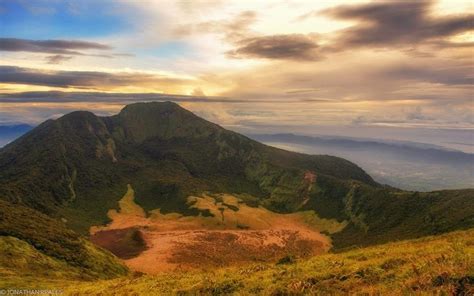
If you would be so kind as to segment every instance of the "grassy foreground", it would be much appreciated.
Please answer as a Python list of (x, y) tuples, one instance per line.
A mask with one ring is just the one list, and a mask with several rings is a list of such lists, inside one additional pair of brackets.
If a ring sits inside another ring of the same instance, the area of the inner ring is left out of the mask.
[(109, 280), (103, 280), (91, 282), (81, 281), (61, 281), (36, 279), (34, 283), (22, 277), (23, 288), (29, 283), (35, 287), (62, 289), (66, 295), (233, 295), (293, 295), (304, 294), (329, 295), (474, 295), (474, 229), (461, 231), (414, 240), (398, 242), (360, 249), (356, 249), (336, 254), (321, 255), (305, 261), (281, 260), (280, 264), (256, 264), (247, 266), (195, 272), (176, 272), (153, 276), (136, 275)]

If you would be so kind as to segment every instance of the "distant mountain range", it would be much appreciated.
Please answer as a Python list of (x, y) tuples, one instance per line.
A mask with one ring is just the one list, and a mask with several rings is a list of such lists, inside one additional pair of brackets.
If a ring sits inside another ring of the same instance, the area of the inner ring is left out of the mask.
[(17, 125), (0, 125), (0, 147), (1, 147), (5, 145), (27, 132), (33, 128), (33, 126), (28, 125), (24, 124), (21, 124)]
[(329, 154), (345, 158), (358, 164), (370, 173), (378, 182), (405, 189), (425, 191), (452, 188), (474, 188), (474, 154), (466, 153), (430, 144), (411, 142), (372, 140), (367, 140), (355, 138), (322, 136), (307, 136), (291, 134), (255, 134), (248, 137), (270, 145), (295, 151), (312, 154)]

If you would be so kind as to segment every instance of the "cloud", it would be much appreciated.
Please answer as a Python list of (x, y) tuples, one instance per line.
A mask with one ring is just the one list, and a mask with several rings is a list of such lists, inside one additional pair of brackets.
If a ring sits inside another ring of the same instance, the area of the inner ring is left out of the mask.
[(193, 96), (205, 97), (206, 96), (202, 89), (199, 87), (196, 88), (195, 87), (191, 93), (192, 97)]
[(248, 99), (243, 99), (218, 96), (206, 96), (199, 88), (195, 88), (191, 95), (181, 95), (161, 93), (140, 93), (86, 92), (41, 91), (36, 91), (9, 93), (0, 93), (0, 103), (77, 103), (81, 102), (114, 103), (128, 103), (146, 101), (161, 101), (166, 100), (176, 102), (189, 102), (212, 103), (277, 103), (282, 101), (280, 100)]
[(257, 19), (257, 14), (253, 11), (243, 11), (228, 19), (215, 20), (181, 25), (174, 29), (174, 34), (179, 37), (187, 36), (198, 33), (202, 33), (223, 34), (226, 41), (233, 42), (249, 37), (252, 33), (250, 27)]
[(239, 47), (237, 49), (227, 52), (228, 56), (235, 58), (253, 58), (274, 59), (297, 60), (315, 60), (319, 58), (318, 51), (317, 53), (318, 45), (310, 36), (301, 34), (289, 34), (287, 35), (278, 35), (258, 37), (244, 39), (238, 42)]
[[(398, 46), (415, 46), (424, 42), (427, 43), (435, 41), (474, 29), (474, 15), (470, 14), (439, 16), (432, 16), (431, 9), (433, 1), (379, 1), (360, 5), (344, 5), (324, 10), (322, 14), (338, 19), (348, 21), (356, 21), (357, 23), (344, 30), (340, 31), (336, 39), (336, 44), (340, 47), (347, 49), (355, 47), (375, 47)], [(315, 14), (310, 13), (301, 17), (307, 17)]]
[[(296, 65), (283, 62), (279, 63), (267, 63), (239, 72), (213, 78), (220, 81), (233, 81), (234, 87), (223, 93), (223, 96), (245, 99), (279, 101), (276, 105), (285, 106), (284, 112), (291, 112), (295, 122), (305, 121), (322, 123), (353, 124), (352, 119), (362, 116), (356, 123), (365, 118), (371, 122), (387, 122), (392, 118), (407, 122), (415, 120), (416, 114), (407, 119), (407, 113), (411, 112), (415, 106), (422, 106), (424, 121), (431, 122), (430, 118), (439, 118), (439, 124), (457, 126), (464, 124), (472, 125), (466, 116), (474, 111), (472, 104), (473, 82), (472, 69), (462, 61), (458, 61), (447, 58), (434, 57), (430, 58), (415, 58), (396, 51), (383, 51), (375, 52), (360, 48), (357, 55), (349, 51), (338, 52), (315, 65), (314, 63), (300, 63)], [(301, 105), (304, 101), (306, 106)]]
[(31, 52), (52, 53), (56, 54), (79, 55), (86, 55), (78, 50), (109, 50), (113, 48), (104, 44), (93, 42), (73, 40), (35, 40), (11, 38), (0, 38), (0, 51), (11, 51), (16, 52), (20, 51), (27, 52)]
[[(271, 4), (254, 1), (222, 1), (220, 6), (207, 1), (148, 1), (146, 5), (139, 1), (123, 1), (111, 12), (130, 21), (131, 26), (111, 34), (92, 32), (99, 44), (114, 46), (107, 49), (64, 46), (23, 39), (27, 45), (7, 54), (3, 64), (13, 66), (0, 68), (0, 89), (2, 93), (29, 90), (65, 90), (60, 92), (9, 94), (0, 95), (0, 110), (16, 105), (19, 109), (9, 109), (10, 116), (21, 118), (21, 106), (42, 106), (52, 112), (64, 104), (70, 104), (66, 110), (87, 108), (94, 110), (113, 104), (152, 100), (171, 100), (188, 105), (220, 123), (248, 126), (272, 125), (277, 114), (279, 124), (301, 128), (322, 125), (350, 126), (353, 120), (363, 125), (411, 123), (458, 127), (474, 126), (472, 99), (474, 74), (468, 69), (472, 62), (472, 35), (458, 36), (470, 27), (466, 22), (470, 15), (450, 15), (428, 2), (410, 1), (379, 1), (361, 5), (334, 6), (334, 2), (294, 1)], [(136, 52), (137, 57), (133, 59), (120, 58), (116, 51)], [(114, 58), (109, 60), (88, 58), (89, 54), (101, 53)], [(312, 10), (303, 22), (294, 21), (297, 15)], [(65, 63), (61, 67), (44, 65), (48, 60)], [(447, 7), (460, 8), (446, 0)], [(59, 57), (74, 57), (70, 63)], [(191, 96), (174, 96), (167, 93), (195, 95)], [(35, 54), (24, 53), (21, 48), (29, 50)], [(333, 19), (321, 18), (322, 13)], [(61, 71), (41, 70), (42, 67)], [(46, 39), (55, 37), (39, 36)], [(72, 54), (61, 51), (78, 52)]]
[(60, 54), (56, 55), (48, 56), (46, 58), (47, 63), (50, 64), (61, 64), (61, 63), (72, 59), (74, 57), (70, 56), (58, 55)]
[(406, 119), (411, 120), (435, 120), (435, 118), (427, 116), (424, 114), (421, 106), (416, 106), (415, 109), (408, 113), (407, 114)]
[(453, 63), (443, 65), (440, 67), (434, 67), (429, 65), (417, 63), (411, 63), (413, 64), (398, 65), (381, 71), (380, 75), (388, 80), (409, 81), (416, 81), (455, 86), (470, 86), (474, 85), (474, 72), (471, 65), (461, 65)]
[(155, 86), (185, 83), (188, 80), (184, 79), (143, 73), (115, 73), (92, 71), (51, 71), (11, 66), (0, 66), (0, 82), (5, 83), (36, 85), (65, 88), (72, 87), (95, 89), (107, 89), (126, 86)]

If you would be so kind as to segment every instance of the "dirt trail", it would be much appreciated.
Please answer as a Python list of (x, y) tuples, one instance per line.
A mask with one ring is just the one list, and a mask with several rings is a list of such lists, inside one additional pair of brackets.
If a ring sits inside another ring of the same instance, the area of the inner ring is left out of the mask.
[[(155, 209), (147, 219), (142, 208), (135, 204), (133, 190), (130, 185), (128, 192), (119, 203), (120, 211), (110, 210), (109, 215), (112, 221), (108, 226), (91, 227), (91, 241), (110, 250), (119, 256), (125, 254), (122, 258), (131, 269), (151, 274), (165, 271), (233, 265), (257, 261), (264, 262), (273, 262), (287, 255), (302, 257), (312, 256), (326, 252), (330, 247), (329, 239), (310, 226), (304, 223), (302, 217), (297, 214), (278, 214), (261, 207), (255, 208), (248, 206), (235, 197), (229, 194), (194, 196), (188, 198), (191, 207), (210, 210), (214, 217), (186, 217), (175, 213), (163, 215)], [(133, 237), (138, 237), (145, 242), (146, 248), (140, 249), (140, 253), (129, 250), (130, 233), (127, 229), (138, 231)], [(132, 259), (129, 254), (137, 254)]]

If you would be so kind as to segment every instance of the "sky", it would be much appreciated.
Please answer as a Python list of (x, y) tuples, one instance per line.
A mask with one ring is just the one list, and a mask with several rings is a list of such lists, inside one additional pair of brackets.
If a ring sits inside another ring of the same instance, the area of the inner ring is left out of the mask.
[(473, 147), (474, 143), (474, 64), (474, 2), (469, 0), (413, 1), (373, 1), (351, 0), (302, 1), (208, 0), (204, 1), (138, 0), (0, 0), (0, 125), (24, 123), (37, 124), (49, 118), (55, 118), (74, 110), (91, 110), (100, 115), (114, 114), (130, 101), (172, 100), (206, 118), (228, 128), (249, 133), (270, 132), (289, 132), (309, 134), (331, 134), (451, 143)]

